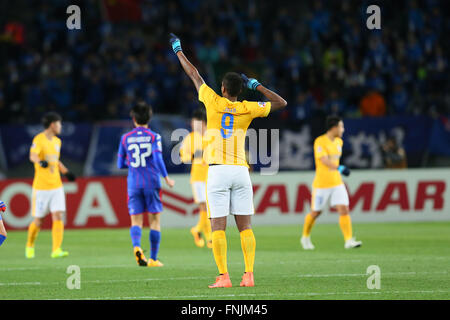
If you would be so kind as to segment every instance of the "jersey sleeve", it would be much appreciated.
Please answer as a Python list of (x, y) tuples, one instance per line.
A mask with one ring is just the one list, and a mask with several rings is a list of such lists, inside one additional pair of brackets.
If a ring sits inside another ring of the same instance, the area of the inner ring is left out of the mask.
[(316, 159), (319, 159), (323, 157), (324, 156), (328, 156), (328, 153), (326, 149), (324, 144), (322, 143), (321, 139), (316, 139), (314, 143), (314, 154)]
[(35, 153), (39, 155), (42, 150), (42, 144), (39, 138), (38, 137), (34, 137), (32, 144), (30, 148), (30, 153)]
[(251, 112), (252, 118), (263, 117), (267, 117), (270, 112), (271, 108), (271, 103), (269, 102), (256, 102), (252, 101), (250, 102), (246, 101), (246, 104), (248, 108), (249, 108)]
[(156, 166), (158, 170), (162, 177), (166, 177), (168, 175), (162, 154), (162, 147), (161, 136), (158, 134), (156, 134), (155, 139), (153, 145), (154, 158)]
[(152, 148), (153, 152), (158, 152), (162, 153), (162, 143), (161, 136), (158, 134), (156, 134), (153, 142), (153, 146)]
[(199, 91), (199, 101), (203, 102), (204, 106), (205, 104), (206, 109), (213, 108), (217, 104), (217, 100), (221, 97), (214, 92), (206, 83), (204, 83), (200, 86)]
[(122, 169), (127, 168), (127, 164), (126, 159), (127, 158), (125, 142), (124, 143), (124, 138), (122, 137), (119, 144), (118, 154), (117, 165), (119, 169)]

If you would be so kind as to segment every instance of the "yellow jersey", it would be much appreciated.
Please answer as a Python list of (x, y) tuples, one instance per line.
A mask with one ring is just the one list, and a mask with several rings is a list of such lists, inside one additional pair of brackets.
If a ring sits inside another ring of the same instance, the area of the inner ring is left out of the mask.
[(315, 139), (314, 144), (314, 155), (316, 168), (316, 172), (315, 177), (313, 183), (313, 188), (331, 188), (343, 184), (343, 182), (340, 174), (337, 170), (333, 170), (324, 165), (320, 159), (324, 156), (328, 157), (335, 165), (339, 165), (340, 158), (342, 154), (342, 150), (343, 142), (341, 138), (336, 138), (332, 142), (326, 134), (324, 134)]
[(205, 162), (209, 164), (218, 164), (239, 165), (248, 166), (246, 159), (245, 148), (245, 138), (248, 127), (253, 119), (257, 117), (265, 117), (269, 114), (271, 107), (270, 102), (265, 102), (239, 101), (233, 102), (224, 97), (217, 95), (207, 84), (202, 84), (199, 89), (199, 100), (205, 104), (207, 115), (207, 130), (206, 134), (207, 146), (204, 153)]
[(203, 156), (203, 152), (206, 146), (205, 141), (200, 133), (196, 132), (191, 132), (184, 138), (180, 150), (180, 158), (183, 163), (191, 163), (191, 182), (206, 182), (207, 178), (208, 170), (208, 164), (204, 161)]
[(63, 186), (61, 179), (59, 168), (59, 161), (61, 145), (61, 140), (55, 136), (50, 139), (47, 138), (44, 132), (37, 134), (33, 139), (32, 144), (30, 149), (30, 153), (36, 153), (39, 157), (40, 160), (46, 160), (49, 164), (47, 168), (43, 168), (37, 163), (34, 164), (35, 169), (35, 173), (32, 188), (39, 190), (50, 190), (59, 188)]

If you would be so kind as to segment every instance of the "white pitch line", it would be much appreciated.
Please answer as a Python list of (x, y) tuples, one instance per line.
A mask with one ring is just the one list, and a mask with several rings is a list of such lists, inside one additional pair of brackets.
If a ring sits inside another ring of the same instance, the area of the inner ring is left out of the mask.
[[(211, 279), (211, 276), (204, 276), (200, 277), (183, 277), (161, 278), (128, 279), (118, 279), (96, 280), (83, 280), (82, 283), (117, 283), (124, 282), (167, 281), (192, 280)], [(334, 277), (363, 277), (368, 275), (363, 273), (348, 274), (342, 273), (337, 274), (308, 274), (286, 275), (281, 275), (280, 277), (286, 278), (286, 277), (290, 278), (295, 277), (299, 278)], [(60, 285), (64, 282), (13, 282), (9, 283), (7, 282), (5, 283), (0, 283), (0, 286), (17, 286), (40, 285)], [(448, 271), (442, 271), (438, 272), (388, 272), (382, 274), (384, 275), (415, 275), (438, 274), (448, 274)], [(262, 278), (267, 278), (265, 277), (259, 277)]]
[[(366, 276), (368, 275), (364, 273), (360, 273), (358, 274), (303, 274), (295, 275), (295, 277), (306, 277), (304, 278), (311, 277), (351, 277)], [(382, 272), (382, 275), (417, 275), (436, 274), (448, 274), (448, 272), (446, 271), (429, 272), (425, 271), (426, 272)], [(289, 275), (288, 275), (284, 275), (281, 277), (293, 277)]]
[(395, 290), (393, 291), (372, 291), (350, 292), (314, 292), (304, 293), (298, 292), (294, 293), (290, 292), (286, 293), (262, 293), (256, 294), (252, 293), (244, 294), (222, 294), (216, 295), (212, 294), (204, 295), (187, 295), (157, 296), (153, 296), (113, 297), (91, 298), (69, 299), (50, 299), (53, 300), (123, 300), (146, 299), (186, 299), (207, 298), (212, 299), (222, 297), (248, 297), (271, 296), (314, 296), (337, 295), (360, 295), (364, 294), (369, 295), (397, 294), (420, 293), (424, 294), (445, 293), (450, 293), (450, 291), (438, 290), (411, 290), (399, 291)]
[(0, 286), (13, 286), (30, 285), (42, 285), (42, 283), (40, 282), (13, 282), (9, 283), (0, 283)]
[[(279, 261), (276, 263), (283, 264), (312, 264), (316, 262), (321, 262), (319, 263), (328, 262), (332, 263), (347, 262), (364, 262), (367, 260), (359, 260), (345, 259), (331, 260), (313, 259), (315, 260), (295, 261)], [(13, 271), (43, 270), (50, 269), (55, 269), (59, 268), (64, 269), (67, 267), (63, 266), (57, 266), (55, 267), (49, 266), (45, 267), (18, 267), (0, 268), (0, 272)], [(81, 269), (98, 269), (121, 268), (136, 268), (136, 264), (123, 264), (119, 265), (94, 265), (80, 266)], [(410, 258), (398, 259), (392, 258), (394, 259), (382, 259), (378, 261), (384, 262), (394, 260), (397, 261), (416, 261), (416, 258)], [(228, 262), (228, 265), (241, 265), (244, 263), (238, 262)], [(188, 267), (205, 266), (205, 264), (189, 264)], [(439, 260), (443, 260), (445, 257), (436, 257), (431, 259)], [(265, 265), (265, 262), (255, 262), (255, 265)], [(429, 262), (431, 258), (425, 257), (425, 259)]]

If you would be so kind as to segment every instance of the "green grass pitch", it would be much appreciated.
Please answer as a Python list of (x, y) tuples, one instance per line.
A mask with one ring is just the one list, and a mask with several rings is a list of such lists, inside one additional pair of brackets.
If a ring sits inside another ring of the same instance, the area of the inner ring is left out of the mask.
[[(136, 265), (132, 252), (128, 229), (69, 230), (65, 232), (64, 246), (70, 253), (69, 257), (61, 259), (50, 259), (51, 231), (43, 231), (38, 235), (35, 260), (24, 259), (26, 232), (9, 232), (8, 239), (0, 249), (0, 299), (229, 299), (434, 299), (450, 299), (450, 222), (424, 223), (354, 224), (353, 228), (357, 238), (363, 241), (363, 248), (345, 250), (338, 224), (317, 224), (313, 230), (312, 239), (316, 247), (315, 251), (302, 251), (299, 242), (300, 226), (258, 226), (254, 228), (257, 244), (254, 288), (240, 288), (239, 284), (244, 267), (238, 232), (234, 226), (228, 226), (228, 266), (234, 288), (208, 289), (207, 285), (214, 281), (217, 271), (210, 249), (195, 247), (188, 229), (163, 229), (159, 259), (166, 265), (162, 268), (144, 268)], [(68, 275), (66, 271), (69, 265), (78, 265), (81, 270), (81, 289), (69, 290), (66, 285)], [(371, 265), (378, 265), (381, 271), (381, 289), (368, 289), (366, 270)], [(148, 256), (148, 228), (143, 231), (143, 247)]]

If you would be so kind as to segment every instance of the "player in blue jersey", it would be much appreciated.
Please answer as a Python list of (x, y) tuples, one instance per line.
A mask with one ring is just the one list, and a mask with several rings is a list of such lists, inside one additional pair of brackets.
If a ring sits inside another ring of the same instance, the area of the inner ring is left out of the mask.
[[(166, 183), (169, 187), (173, 187), (175, 182), (169, 178), (162, 156), (162, 147), (160, 135), (149, 129), (148, 123), (152, 115), (152, 110), (150, 106), (142, 102), (138, 102), (132, 109), (130, 114), (133, 120), (135, 128), (121, 137), (118, 154), (118, 165), (119, 169), (128, 168), (127, 188), (128, 190), (128, 207), (131, 220), (130, 234), (136, 260), (139, 266), (159, 267), (164, 266), (157, 258), (161, 236), (160, 227), (160, 213), (163, 211), (160, 192), (161, 186), (160, 175), (164, 178)], [(147, 261), (141, 248), (141, 239), (144, 213), (149, 213), (150, 231), (149, 237), (151, 249), (151, 258)]]
[(0, 247), (6, 239), (7, 235), (7, 233), (3, 223), (2, 218), (1, 212), (5, 212), (6, 210), (6, 206), (4, 202), (2, 201), (0, 201)]

